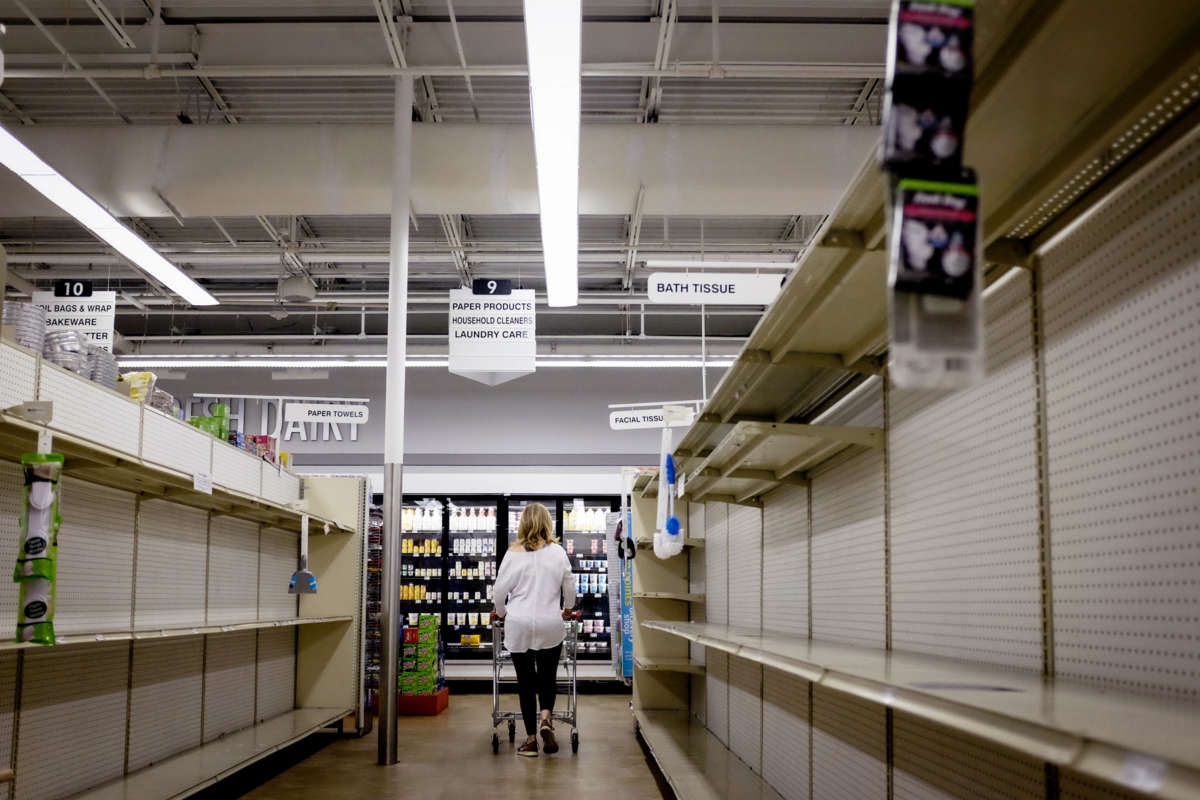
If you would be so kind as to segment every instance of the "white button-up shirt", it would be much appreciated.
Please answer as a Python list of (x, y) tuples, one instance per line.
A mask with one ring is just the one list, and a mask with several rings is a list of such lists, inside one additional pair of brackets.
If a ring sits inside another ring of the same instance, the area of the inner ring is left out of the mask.
[(497, 615), (504, 618), (504, 644), (509, 651), (514, 653), (553, 648), (564, 640), (565, 632), (561, 612), (563, 608), (573, 608), (575, 603), (575, 583), (570, 560), (561, 545), (551, 543), (535, 551), (509, 550), (502, 561), (494, 587), (495, 608)]

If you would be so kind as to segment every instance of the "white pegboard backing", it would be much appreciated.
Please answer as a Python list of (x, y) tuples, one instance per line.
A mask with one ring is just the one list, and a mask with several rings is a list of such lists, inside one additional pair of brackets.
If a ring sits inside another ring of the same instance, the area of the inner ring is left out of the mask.
[(135, 607), (135, 627), (139, 629), (178, 627), (204, 624), (207, 560), (208, 512), (160, 500), (142, 501), (138, 523), (137, 563)]
[(39, 399), (53, 401), (53, 419), (48, 427), (132, 455), (139, 454), (141, 404), (47, 362), (42, 362), (40, 374)]
[(208, 579), (208, 603), (207, 624), (231, 624), (257, 621), (259, 561), (259, 524), (229, 517), (215, 516), (210, 521)]
[(6, 408), (34, 400), (36, 396), (37, 359), (33, 353), (6, 343), (0, 343), (0, 408)]
[(1146, 794), (1134, 791), (1102, 781), (1098, 779), (1080, 774), (1068, 769), (1061, 769), (1059, 777), (1059, 800), (1145, 800)]
[(128, 771), (134, 771), (201, 744), (202, 732), (204, 645), (202, 636), (176, 639), (139, 641), (134, 643), (129, 720)]
[(289, 626), (284, 628), (264, 629), (258, 632), (257, 704), (256, 717), (259, 722), (293, 710), (295, 704), (296, 644), (296, 627)]
[[(706, 553), (704, 548), (689, 548), (684, 550), (689, 562), (689, 593), (705, 595), (707, 590), (706, 585)], [(706, 603), (689, 603), (689, 621), (698, 622), (706, 622)], [(705, 650), (704, 646), (690, 640), (688, 643), (690, 660), (694, 663), (703, 664)], [(692, 686), (702, 685), (702, 681), (692, 680)]]
[(62, 483), (61, 515), (63, 520), (59, 535), (59, 553), (57, 567), (55, 633), (60, 634), (129, 631), (132, 619), (135, 506), (136, 498), (134, 494), (65, 477)]
[(1195, 212), (1200, 200), (1200, 129), (1195, 129), (1042, 252), (1049, 491), (1056, 675), (1103, 681), (1145, 691), (1200, 698), (1200, 585), (1195, 572), (1200, 556), (1200, 316), (1200, 231)]
[(763, 668), (763, 723), (762, 776), (787, 800), (810, 800), (810, 775), (809, 750), (812, 733), (809, 721), (809, 683), (801, 678), (770, 668)]
[(143, 422), (142, 455), (144, 460), (190, 475), (200, 472), (210, 473), (212, 468), (212, 448), (215, 440), (213, 436), (192, 426), (170, 417), (154, 408), (146, 406)]
[(1045, 763), (977, 738), (897, 711), (893, 718), (893, 800), (1026, 800), (1045, 797)]
[(706, 503), (688, 503), (688, 520), (687, 533), (689, 538), (699, 539), (703, 539), (706, 534), (705, 511), (706, 507)]
[(710, 650), (706, 654), (707, 668), (706, 666), (705, 716), (706, 726), (722, 743), (729, 746), (729, 666), (730, 658), (728, 654), (720, 651)]
[[(13, 719), (16, 699), (15, 695), (17, 683), (17, 654), (13, 652), (0, 654), (0, 763), (6, 766), (11, 764), (12, 750)], [(11, 784), (2, 784), (0, 788), (0, 800), (8, 800), (11, 796)]]
[(717, 624), (729, 624), (729, 566), (728, 505), (723, 503), (707, 503), (705, 514), (706, 533), (705, 558), (705, 571), (707, 595), (705, 610), (707, 622)]
[(762, 774), (763, 718), (763, 668), (760, 664), (736, 657), (729, 657), (729, 749), (757, 773)]
[(255, 678), (256, 630), (211, 635), (206, 637), (205, 654), (204, 716), (203, 739), (206, 743), (226, 733), (246, 728), (254, 724), (256, 683)]
[[(23, 473), (20, 465), (8, 462), (0, 462), (0, 552), (8, 554), (16, 554), (21, 541), (20, 524), (20, 517), (23, 505)], [(0, 582), (0, 619), (15, 620), (19, 609), (19, 584), (3, 578)]]
[(261, 496), (262, 460), (245, 451), (223, 442), (214, 441), (212, 449), (213, 480), (215, 484), (230, 490), (253, 496)]
[(26, 651), (21, 685), (19, 738), (14, 795), (17, 800), (44, 800), (63, 798), (122, 776), (124, 770), (129, 656), (129, 642)]
[(261, 485), (262, 496), (273, 502), (286, 506), (296, 503), (300, 498), (300, 478), (288, 471), (262, 460), (261, 465)]
[(880, 377), (872, 376), (857, 387), (819, 416), (814, 421), (820, 424), (871, 427), (882, 427), (884, 423), (883, 402), (883, 383)]
[(976, 386), (951, 393), (894, 390), (889, 393), (889, 486), (891, 494), (891, 567), (893, 648), (1037, 670), (1042, 663), (1037, 438), (1037, 410), (1030, 273), (1019, 268), (995, 287), (986, 300), (987, 378)]
[(763, 629), (782, 632), (795, 636), (807, 637), (809, 629), (809, 552), (810, 542), (808, 488), (800, 486), (785, 486), (763, 497), (763, 577), (762, 581)]
[(729, 565), (728, 583), (729, 587), (729, 624), (743, 627), (762, 628), (763, 579), (762, 545), (763, 541), (762, 512), (759, 508), (730, 505), (728, 511), (729, 545), (728, 553)]
[(298, 567), (299, 539), (297, 534), (273, 528), (263, 528), (260, 547), (258, 593), (258, 619), (263, 621), (295, 618), (298, 614), (298, 596), (288, 593), (289, 582)]
[(876, 449), (857, 454), (813, 477), (811, 486), (812, 518), (811, 556), (812, 560), (812, 638), (876, 647), (885, 646), (885, 583), (883, 454)]
[(821, 800), (885, 800), (887, 793), (886, 716), (883, 706), (815, 685), (812, 703), (813, 735), (812, 761), (813, 783), (813, 798)]

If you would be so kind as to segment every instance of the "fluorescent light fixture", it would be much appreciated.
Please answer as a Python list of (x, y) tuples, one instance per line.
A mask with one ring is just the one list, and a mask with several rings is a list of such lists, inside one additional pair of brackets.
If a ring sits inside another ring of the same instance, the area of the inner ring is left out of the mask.
[[(315, 357), (269, 357), (204, 355), (187, 357), (165, 356), (124, 357), (118, 360), (121, 368), (157, 369), (185, 367), (190, 370), (196, 368), (260, 368), (285, 369), (386, 368), (386, 359), (377, 357), (359, 358)], [(726, 368), (733, 365), (732, 358), (711, 359), (704, 365), (700, 359), (681, 356), (671, 356), (648, 359), (632, 357), (574, 356), (568, 358), (537, 360), (537, 367), (542, 368), (678, 368), (698, 369), (702, 366), (713, 368)], [(449, 367), (446, 358), (406, 359), (405, 367), (410, 368)]]
[(140, 269), (159, 281), (193, 306), (217, 305), (218, 301), (210, 294), (77, 187), (42, 160), (4, 128), (0, 125), (0, 162)]
[(794, 268), (795, 264), (794, 260), (765, 261), (698, 260), (676, 259), (646, 259), (645, 266), (652, 269), (682, 269), (705, 270), (711, 269), (730, 270), (755, 270), (789, 272)]
[(581, 82), (582, 0), (524, 0), (532, 127), (536, 162), (540, 215), (548, 304), (555, 307), (574, 306), (578, 304), (578, 269)]

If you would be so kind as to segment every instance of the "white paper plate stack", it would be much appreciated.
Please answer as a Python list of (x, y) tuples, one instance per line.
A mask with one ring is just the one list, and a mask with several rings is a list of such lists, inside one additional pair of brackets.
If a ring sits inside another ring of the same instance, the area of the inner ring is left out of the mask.
[(6, 301), (3, 305), (3, 320), (5, 325), (12, 325), (15, 329), (15, 334), (17, 343), (36, 352), (42, 352), (46, 333), (46, 313), (44, 309), (31, 303), (11, 301)]
[(46, 333), (43, 349), (43, 358), (78, 374), (88, 376), (87, 345), (86, 336), (74, 330), (54, 330)]

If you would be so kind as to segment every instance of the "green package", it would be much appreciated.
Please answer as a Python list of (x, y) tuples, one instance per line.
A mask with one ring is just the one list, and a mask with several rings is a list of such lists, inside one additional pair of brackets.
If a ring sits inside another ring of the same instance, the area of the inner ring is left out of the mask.
[(57, 538), (61, 524), (60, 507), (60, 478), (65, 458), (60, 454), (23, 454), (21, 459), (24, 473), (23, 503), (20, 521), (21, 539), (20, 549), (14, 570), (14, 581), (46, 580), (54, 581), (58, 547)]
[(15, 642), (32, 643), (47, 645), (55, 644), (53, 624), (55, 598), (54, 581), (38, 579), (25, 581), (20, 584), (20, 606)]

